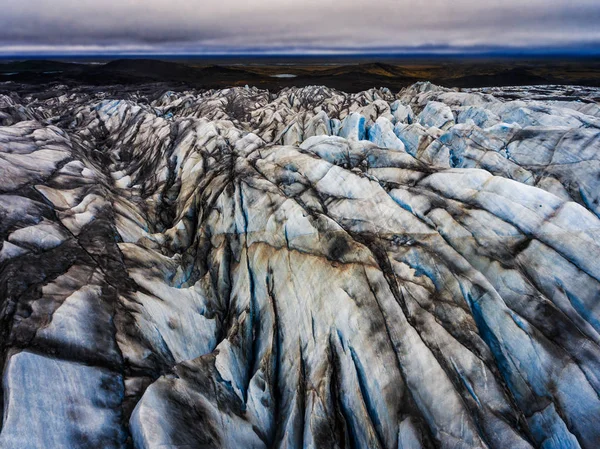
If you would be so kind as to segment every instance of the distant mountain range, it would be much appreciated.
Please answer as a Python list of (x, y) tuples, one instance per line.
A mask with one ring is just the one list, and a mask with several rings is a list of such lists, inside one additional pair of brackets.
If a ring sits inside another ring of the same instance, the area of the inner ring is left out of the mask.
[(600, 61), (589, 59), (577, 61), (468, 60), (448, 60), (389, 63), (370, 63), (325, 65), (321, 62), (304, 61), (300, 64), (272, 64), (268, 62), (259, 64), (231, 65), (231, 60), (223, 65), (208, 65), (191, 60), (184, 63), (151, 59), (119, 59), (108, 62), (93, 64), (46, 60), (34, 60), (0, 63), (0, 82), (11, 81), (28, 84), (42, 84), (55, 83), (97, 85), (132, 85), (144, 83), (168, 83), (174, 87), (207, 88), (221, 88), (248, 85), (274, 90), (292, 86), (322, 85), (350, 92), (358, 92), (375, 86), (399, 89), (425, 79), (441, 86), (452, 87), (520, 86), (527, 85), (565, 84), (589, 86), (600, 86)]

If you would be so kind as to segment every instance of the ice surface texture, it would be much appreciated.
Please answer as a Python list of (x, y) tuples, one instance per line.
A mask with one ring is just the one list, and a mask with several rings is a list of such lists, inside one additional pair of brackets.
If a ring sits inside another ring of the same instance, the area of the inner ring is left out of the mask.
[(600, 112), (597, 91), (558, 88), (455, 91), (421, 83), (397, 93), (381, 88), (352, 95), (322, 87), (284, 89), (276, 94), (253, 88), (144, 94), (80, 89), (68, 94), (0, 96), (0, 228), (0, 328), (3, 418), (0, 439), (1, 449), (112, 448), (162, 449), (169, 448), (494, 448), (600, 448)]

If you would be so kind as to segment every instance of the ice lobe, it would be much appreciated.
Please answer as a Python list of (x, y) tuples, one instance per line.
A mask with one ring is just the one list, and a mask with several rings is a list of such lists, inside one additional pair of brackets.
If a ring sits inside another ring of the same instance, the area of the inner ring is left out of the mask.
[(10, 356), (4, 372), (3, 382), (5, 407), (3, 430), (0, 436), (0, 446), (9, 449), (64, 447), (97, 447), (114, 448), (123, 447), (125, 436), (119, 422), (119, 413), (113, 410), (119, 406), (123, 392), (122, 380), (119, 375), (105, 370), (47, 357), (25, 351)]
[(3, 416), (0, 438), (1, 448), (370, 448), (573, 448), (600, 448), (600, 132), (598, 91), (549, 87), (529, 101), (529, 87), (456, 91), (421, 82), (396, 94), (380, 88), (351, 95), (324, 87), (286, 88), (277, 94), (250, 87), (208, 91), (160, 92), (150, 85), (139, 92), (112, 90), (98, 92), (84, 86), (68, 97), (51, 90), (33, 106), (17, 94), (0, 97), (0, 293), (0, 336)]
[(454, 116), (450, 107), (443, 103), (433, 101), (429, 101), (418, 117), (418, 119), (420, 124), (425, 127), (434, 127), (445, 130), (451, 128), (455, 123)]
[(344, 119), (341, 125), (341, 128), (339, 132), (339, 136), (343, 137), (349, 140), (364, 140), (366, 136), (366, 119), (360, 113), (353, 112)]

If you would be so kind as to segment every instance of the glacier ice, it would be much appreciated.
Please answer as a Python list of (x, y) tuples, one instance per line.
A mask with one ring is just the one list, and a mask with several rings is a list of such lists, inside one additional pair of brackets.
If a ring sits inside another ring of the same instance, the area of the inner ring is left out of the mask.
[(341, 448), (599, 448), (600, 440), (600, 91), (548, 86), (531, 101), (528, 87), (452, 90), (420, 82), (395, 94), (384, 88), (349, 94), (317, 85), (274, 93), (252, 87), (199, 91), (122, 91), (113, 87), (101, 92), (83, 85), (68, 95), (51, 91), (42, 100), (14, 93), (0, 96), (0, 330), (3, 417), (0, 438), (1, 448)]

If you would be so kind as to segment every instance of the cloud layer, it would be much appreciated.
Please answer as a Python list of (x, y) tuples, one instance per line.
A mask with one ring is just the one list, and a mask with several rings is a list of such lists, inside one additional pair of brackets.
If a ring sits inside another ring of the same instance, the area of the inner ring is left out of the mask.
[(336, 2), (317, 0), (203, 0), (106, 0), (102, 2), (86, 0), (3, 0), (0, 18), (0, 53), (64, 53), (75, 52), (104, 53), (111, 52), (154, 53), (261, 52), (392, 51), (396, 50), (472, 48), (595, 47), (600, 41), (600, 3), (596, 0), (489, 0), (485, 2), (469, 0), (347, 0)]

